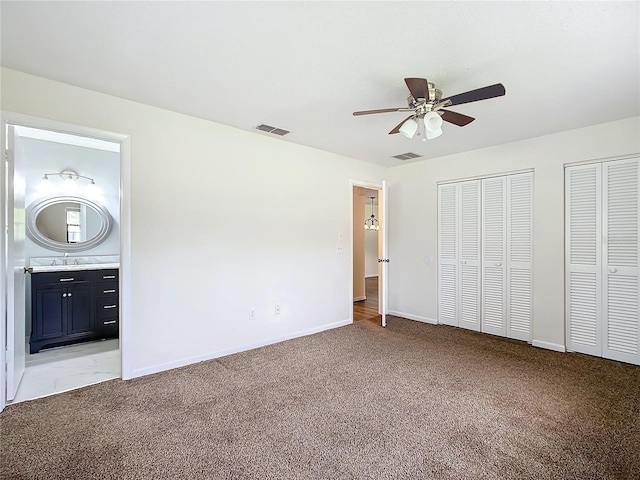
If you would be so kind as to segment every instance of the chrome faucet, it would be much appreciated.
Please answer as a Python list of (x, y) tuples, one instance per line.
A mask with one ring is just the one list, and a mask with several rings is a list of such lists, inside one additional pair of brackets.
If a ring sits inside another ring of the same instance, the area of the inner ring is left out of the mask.
[(65, 252), (64, 254), (63, 265), (67, 265), (68, 255), (69, 254)]

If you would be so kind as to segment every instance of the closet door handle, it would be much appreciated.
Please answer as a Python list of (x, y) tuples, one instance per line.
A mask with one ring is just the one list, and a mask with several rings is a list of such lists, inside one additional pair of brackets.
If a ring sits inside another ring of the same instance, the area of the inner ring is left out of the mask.
[(68, 296), (67, 295), (66, 293), (63, 293), (63, 296), (62, 294), (63, 298)]
[(616, 273), (617, 271), (617, 269), (613, 267), (610, 267), (609, 270), (610, 273)]
[(501, 266), (502, 264), (502, 262), (496, 262), (496, 266)]
[(467, 263), (466, 260), (462, 260), (461, 263), (462, 264), (466, 264)]

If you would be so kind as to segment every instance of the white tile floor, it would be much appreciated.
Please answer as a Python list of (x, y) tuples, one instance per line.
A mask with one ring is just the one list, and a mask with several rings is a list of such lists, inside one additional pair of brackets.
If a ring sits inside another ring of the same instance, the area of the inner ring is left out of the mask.
[(51, 395), (97, 383), (121, 377), (119, 339), (113, 339), (42, 350), (36, 354), (26, 356), (26, 368), (15, 398), (11, 403), (16, 403)]

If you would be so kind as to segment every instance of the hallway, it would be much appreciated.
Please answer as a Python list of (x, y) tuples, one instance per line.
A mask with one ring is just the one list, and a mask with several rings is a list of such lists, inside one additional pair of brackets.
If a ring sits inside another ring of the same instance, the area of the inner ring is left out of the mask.
[(364, 320), (368, 320), (379, 323), (381, 320), (378, 311), (378, 276), (365, 278), (365, 290), (366, 300), (354, 302), (354, 309), (353, 316), (354, 322)]

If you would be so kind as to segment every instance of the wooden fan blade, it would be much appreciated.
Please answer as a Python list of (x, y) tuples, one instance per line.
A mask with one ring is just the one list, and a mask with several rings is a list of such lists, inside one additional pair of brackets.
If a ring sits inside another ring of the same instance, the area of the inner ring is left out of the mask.
[(456, 112), (445, 110), (441, 110), (442, 114), (442, 119), (448, 122), (462, 127), (470, 123), (475, 120), (475, 118), (461, 114)]
[(356, 116), (373, 114), (382, 113), (387, 113), (392, 112), (407, 111), (412, 110), (405, 107), (397, 107), (399, 108), (395, 108), (379, 109), (375, 110), (359, 111), (353, 112), (353, 115)]
[(428, 103), (429, 99), (429, 92), (428, 83), (426, 79), (422, 78), (404, 78), (405, 82), (411, 94), (416, 101), (419, 98), (424, 98)]
[(452, 96), (441, 100), (439, 104), (448, 101), (452, 102), (448, 105), (458, 105), (487, 99), (505, 95), (505, 88), (501, 83), (477, 89)]
[(410, 115), (401, 122), (393, 129), (388, 133), (391, 134), (396, 134), (400, 132), (400, 129), (405, 122), (412, 118), (413, 118), (414, 115)]

